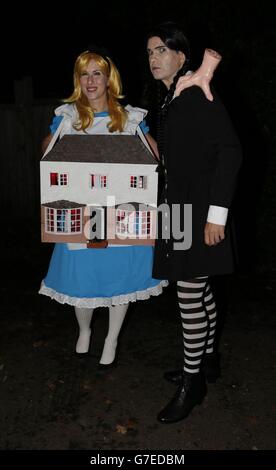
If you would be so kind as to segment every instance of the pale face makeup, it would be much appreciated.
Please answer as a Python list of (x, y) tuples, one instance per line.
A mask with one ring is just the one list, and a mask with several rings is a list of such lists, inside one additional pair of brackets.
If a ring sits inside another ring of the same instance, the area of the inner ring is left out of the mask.
[(183, 65), (185, 62), (185, 56), (183, 52), (179, 51), (175, 51), (168, 48), (160, 38), (154, 36), (149, 39), (147, 45), (147, 49), (150, 69), (153, 76), (155, 80), (160, 80), (169, 88), (173, 81), (174, 77)]

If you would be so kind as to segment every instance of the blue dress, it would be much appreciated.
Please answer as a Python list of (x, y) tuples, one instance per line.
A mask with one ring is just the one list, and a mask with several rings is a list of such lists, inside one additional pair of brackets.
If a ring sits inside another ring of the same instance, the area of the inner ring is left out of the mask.
[[(104, 249), (84, 249), (70, 250), (66, 244), (58, 243), (54, 248), (47, 274), (41, 285), (39, 293), (46, 295), (61, 303), (66, 303), (74, 306), (88, 308), (116, 305), (147, 299), (152, 295), (159, 295), (168, 283), (166, 280), (159, 280), (152, 278), (153, 246), (109, 246)], [(63, 118), (57, 115), (52, 124), (50, 132), (54, 133)], [(106, 117), (109, 113), (95, 113), (95, 117)], [(144, 122), (141, 127), (144, 132), (148, 130)]]

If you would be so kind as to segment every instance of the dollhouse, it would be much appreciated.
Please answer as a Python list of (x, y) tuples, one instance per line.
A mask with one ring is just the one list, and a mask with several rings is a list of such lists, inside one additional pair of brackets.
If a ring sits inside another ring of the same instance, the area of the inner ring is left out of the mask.
[(156, 225), (157, 191), (158, 175), (156, 171), (157, 163), (154, 157), (138, 136), (130, 135), (65, 135), (43, 158), (40, 163), (41, 189), (41, 226), (42, 242), (54, 242), (85, 243), (90, 247), (95, 247), (105, 246), (109, 243), (116, 244), (154, 244)]

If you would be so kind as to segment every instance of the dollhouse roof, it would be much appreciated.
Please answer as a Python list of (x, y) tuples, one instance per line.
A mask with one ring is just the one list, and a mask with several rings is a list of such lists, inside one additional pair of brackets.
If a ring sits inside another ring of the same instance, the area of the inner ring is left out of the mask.
[(42, 160), (45, 161), (53, 161), (97, 163), (110, 163), (156, 165), (157, 162), (138, 136), (130, 135), (65, 135)]
[[(86, 204), (80, 204), (78, 203), (65, 200), (59, 200), (57, 201), (43, 203), (42, 206), (57, 209), (64, 209), (68, 208), (72, 209), (75, 208), (86, 207)], [(134, 210), (145, 211), (154, 210), (157, 208), (154, 206), (135, 202), (132, 202), (128, 203), (124, 203), (116, 205), (115, 204), (115, 208), (119, 208), (126, 211), (136, 209)], [(105, 205), (101, 205), (101, 207), (106, 207)], [(97, 207), (97, 205), (94, 206)]]
[(43, 206), (53, 208), (58, 208), (56, 209), (62, 208), (60, 209), (67, 208), (74, 208), (85, 207), (85, 204), (81, 204), (76, 202), (73, 202), (65, 200), (57, 200), (59, 201), (55, 201), (42, 204)]

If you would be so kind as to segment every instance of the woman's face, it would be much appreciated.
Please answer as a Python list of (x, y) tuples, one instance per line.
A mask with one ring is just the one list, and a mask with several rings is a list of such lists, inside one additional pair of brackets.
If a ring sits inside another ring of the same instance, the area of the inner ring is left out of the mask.
[(169, 88), (172, 82), (174, 77), (183, 65), (185, 61), (185, 56), (183, 52), (179, 51), (175, 51), (167, 47), (159, 37), (154, 36), (149, 39), (147, 44), (147, 48), (149, 60), (149, 65), (153, 76), (155, 80), (160, 80)]
[(108, 77), (103, 73), (98, 65), (95, 60), (91, 59), (88, 63), (86, 68), (81, 72), (80, 81), (81, 88), (82, 92), (87, 98), (91, 106), (97, 111), (102, 111), (106, 109), (97, 109), (102, 107), (106, 108), (107, 102), (107, 97)]

